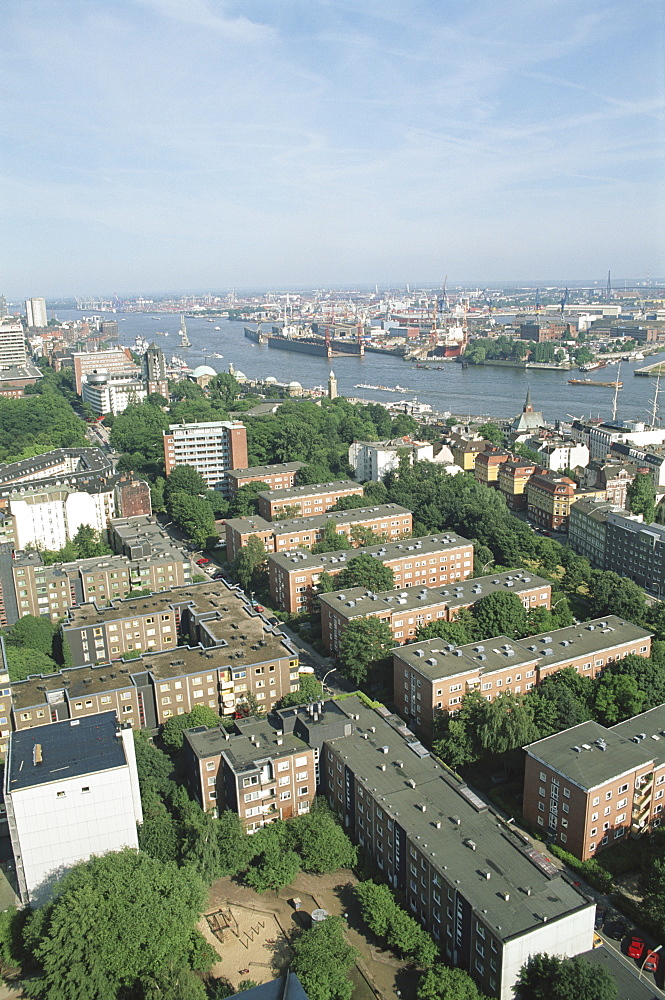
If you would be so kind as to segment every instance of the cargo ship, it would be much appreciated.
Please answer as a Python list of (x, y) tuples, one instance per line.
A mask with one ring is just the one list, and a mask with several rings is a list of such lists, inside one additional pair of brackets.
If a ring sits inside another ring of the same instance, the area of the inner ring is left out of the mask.
[(340, 338), (332, 336), (328, 328), (322, 336), (305, 329), (293, 326), (273, 326), (271, 333), (265, 334), (259, 326), (256, 330), (244, 327), (244, 336), (258, 344), (266, 345), (270, 348), (299, 352), (329, 358), (347, 356), (364, 356), (365, 347), (364, 342), (360, 336), (355, 340), (350, 338)]
[(567, 384), (591, 386), (597, 386), (615, 388), (623, 388), (623, 382), (618, 380), (612, 381), (597, 381), (589, 379), (569, 379)]

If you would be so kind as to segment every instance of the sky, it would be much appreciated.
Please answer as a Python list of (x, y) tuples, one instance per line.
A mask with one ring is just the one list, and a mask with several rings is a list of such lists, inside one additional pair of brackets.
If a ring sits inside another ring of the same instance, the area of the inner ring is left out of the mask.
[(56, 0), (6, 0), (1, 36), (4, 137), (0, 149), (3, 287), (5, 295), (135, 294), (180, 289), (359, 286), (378, 283), (473, 282), (584, 279), (658, 279), (665, 275), (663, 5), (661, 0), (510, 0)]

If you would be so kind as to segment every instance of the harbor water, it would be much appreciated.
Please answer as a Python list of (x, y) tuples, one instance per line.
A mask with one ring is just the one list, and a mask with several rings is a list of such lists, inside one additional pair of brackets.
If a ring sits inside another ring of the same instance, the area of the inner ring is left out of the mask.
[[(458, 362), (434, 360), (430, 369), (419, 368), (397, 356), (367, 351), (364, 357), (342, 356), (331, 359), (275, 349), (256, 344), (244, 336), (245, 323), (219, 319), (187, 318), (187, 330), (192, 346), (187, 349), (180, 347), (179, 314), (113, 313), (104, 316), (119, 323), (119, 343), (130, 347), (138, 335), (155, 342), (169, 359), (174, 353), (192, 368), (205, 363), (217, 371), (228, 371), (230, 364), (251, 379), (273, 376), (280, 382), (299, 381), (305, 389), (326, 384), (330, 370), (334, 370), (340, 395), (385, 403), (416, 398), (441, 413), (508, 418), (520, 411), (529, 387), (534, 408), (541, 411), (548, 422), (572, 416), (611, 418), (615, 390), (606, 387), (568, 385), (568, 379), (576, 376), (576, 371), (554, 371), (488, 366), (463, 367)], [(654, 378), (634, 377), (634, 371), (654, 359), (622, 363), (620, 377), (624, 387), (618, 391), (617, 418), (649, 421), (656, 382)], [(360, 384), (405, 387), (409, 392), (388, 392), (380, 389), (356, 388)], [(603, 369), (603, 380), (617, 379), (618, 364)], [(81, 318), (81, 313), (62, 311), (57, 314), (61, 321)]]

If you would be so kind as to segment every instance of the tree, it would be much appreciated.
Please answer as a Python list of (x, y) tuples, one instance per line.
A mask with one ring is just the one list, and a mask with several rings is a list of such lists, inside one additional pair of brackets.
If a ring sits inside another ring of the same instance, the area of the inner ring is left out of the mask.
[(438, 951), (432, 939), (416, 920), (408, 914), (397, 904), (389, 887), (368, 881), (356, 885), (355, 893), (361, 907), (362, 918), (372, 932), (387, 941), (388, 945), (406, 957), (411, 957), (420, 965), (430, 965), (436, 958)]
[(375, 617), (353, 619), (345, 628), (341, 639), (339, 658), (341, 670), (348, 677), (358, 684), (366, 680), (370, 670), (378, 662), (388, 657), (395, 643), (389, 625)]
[(640, 713), (643, 709), (645, 698), (644, 692), (639, 689), (636, 678), (627, 674), (603, 673), (597, 682), (594, 705), (596, 713), (604, 724), (608, 726)]
[(579, 956), (569, 959), (563, 959), (556, 956), (540, 953), (532, 956), (521, 969), (517, 983), (512, 987), (516, 1000), (617, 1000), (617, 983), (609, 972), (596, 964), (592, 964)]
[(206, 482), (202, 475), (192, 466), (185, 464), (175, 466), (167, 477), (165, 485), (165, 494), (167, 501), (175, 494), (180, 492), (185, 493), (191, 496), (200, 496), (206, 493), (208, 487)]
[(49, 674), (57, 671), (61, 667), (50, 657), (36, 649), (21, 649), (9, 646), (6, 650), (6, 656), (10, 680), (14, 682), (23, 680), (32, 675)]
[(242, 385), (234, 376), (226, 372), (221, 372), (211, 380), (208, 386), (208, 392), (212, 398), (217, 398), (227, 407), (241, 396), (242, 389)]
[(262, 481), (249, 483), (239, 488), (234, 495), (230, 503), (229, 515), (232, 517), (247, 517), (256, 515), (258, 512), (258, 497), (260, 493), (270, 491), (271, 487), (266, 483)]
[(277, 704), (274, 708), (285, 708), (297, 705), (304, 705), (322, 698), (322, 690), (321, 683), (313, 674), (299, 674), (299, 687), (297, 691), (286, 694)]
[(209, 728), (220, 726), (222, 721), (218, 714), (206, 705), (196, 706), (190, 713), (171, 717), (162, 727), (161, 738), (166, 748), (173, 752), (180, 750), (183, 745), (183, 736), (184, 730), (200, 726), (205, 726)]
[(367, 505), (368, 502), (365, 496), (361, 495), (352, 495), (348, 496), (344, 496), (339, 498), (333, 506), (329, 508), (329, 512), (339, 512), (361, 508)]
[(319, 576), (318, 587), (318, 593), (333, 593), (337, 588), (337, 578), (339, 574), (334, 576), (324, 570)]
[(654, 523), (656, 503), (656, 493), (653, 475), (649, 472), (643, 473), (638, 472), (627, 489), (626, 497), (628, 508), (632, 514), (643, 514), (645, 524)]
[(640, 624), (646, 616), (646, 605), (644, 592), (634, 582), (611, 571), (592, 570), (589, 585), (589, 602), (591, 614), (597, 617), (609, 614), (614, 614), (635, 623)]
[(425, 972), (418, 985), (417, 996), (418, 1000), (483, 1000), (483, 995), (479, 990), (476, 984), (467, 972), (459, 968), (452, 968), (442, 965), (437, 965)]
[(340, 868), (351, 868), (357, 862), (357, 848), (353, 845), (324, 800), (318, 800), (310, 813), (296, 818), (290, 824), (291, 834), (295, 837), (296, 849), (300, 855), (302, 866), (305, 871), (320, 873), (333, 872)]
[(485, 422), (477, 428), (477, 432), (481, 437), (495, 445), (500, 446), (504, 445), (504, 437), (502, 432), (498, 425), (492, 422)]
[(206, 500), (182, 491), (170, 493), (168, 504), (170, 515), (179, 527), (193, 540), (197, 547), (202, 548), (206, 547), (210, 539), (217, 537), (214, 515), (211, 505)]
[(335, 589), (340, 590), (357, 586), (361, 586), (376, 593), (394, 589), (394, 572), (379, 559), (375, 558), (368, 554), (364, 553), (349, 560), (346, 566), (337, 576)]
[(291, 967), (299, 978), (310, 1000), (350, 1000), (354, 988), (349, 973), (355, 962), (358, 953), (345, 942), (342, 920), (338, 917), (329, 916), (323, 922), (302, 933), (293, 944), (294, 956)]
[(89, 525), (81, 525), (77, 531), (72, 541), (78, 552), (78, 558), (88, 558), (110, 554), (112, 550), (108, 544), (102, 538), (100, 532)]
[(514, 594), (502, 591), (498, 591), (487, 595), (473, 605), (472, 612), (476, 629), (476, 638), (489, 638), (504, 635), (513, 638), (523, 635), (526, 625), (527, 613), (520, 599)]
[(351, 542), (357, 547), (369, 547), (383, 542), (388, 541), (388, 535), (376, 532), (370, 528), (363, 525), (354, 525), (351, 529), (350, 534)]
[(6, 646), (18, 649), (27, 649), (37, 651), (48, 657), (52, 656), (53, 648), (53, 639), (57, 626), (53, 625), (47, 616), (34, 616), (30, 614), (18, 619), (5, 636)]
[(233, 876), (245, 870), (249, 865), (255, 852), (252, 838), (244, 830), (239, 816), (234, 811), (226, 810), (221, 813), (217, 822), (217, 838), (219, 849), (219, 876)]
[(91, 859), (74, 867), (60, 883), (56, 897), (45, 906), (32, 912), (27, 919), (24, 932), (24, 944), (29, 954), (42, 968), (42, 978), (35, 984), (37, 994), (52, 1000), (90, 1000), (127, 994), (141, 999), (148, 996), (144, 984), (189, 968), (193, 953), (200, 948), (200, 936), (194, 928), (205, 902), (205, 885), (191, 869), (179, 869), (173, 862), (164, 863), (144, 853), (128, 849)]
[(142, 794), (143, 822), (138, 830), (139, 844), (141, 850), (162, 862), (177, 862), (179, 853), (178, 834), (172, 815), (156, 791), (149, 790)]
[(250, 535), (246, 543), (239, 551), (234, 561), (233, 570), (244, 590), (248, 590), (259, 567), (265, 563), (267, 555), (264, 543), (258, 535)]
[(619, 675), (627, 675), (635, 679), (638, 691), (642, 694), (645, 699), (641, 711), (646, 711), (665, 702), (665, 665), (658, 659), (662, 643), (655, 641), (653, 645), (652, 654), (649, 658), (634, 654), (630, 654), (607, 665), (602, 676)]
[(462, 645), (474, 641), (475, 621), (470, 611), (466, 608), (461, 610), (456, 618), (449, 622), (440, 620), (425, 626), (419, 626), (416, 632), (417, 641), (433, 638), (440, 638), (454, 645)]
[(315, 554), (320, 554), (342, 550), (349, 550), (352, 548), (351, 543), (345, 532), (338, 534), (335, 520), (332, 520), (325, 523), (320, 540), (314, 544), (311, 551)]
[(300, 870), (300, 859), (295, 851), (289, 847), (289, 836), (285, 824), (272, 824), (257, 831), (253, 836), (256, 853), (252, 865), (246, 873), (245, 882), (259, 894), (272, 889), (277, 892), (293, 882)]

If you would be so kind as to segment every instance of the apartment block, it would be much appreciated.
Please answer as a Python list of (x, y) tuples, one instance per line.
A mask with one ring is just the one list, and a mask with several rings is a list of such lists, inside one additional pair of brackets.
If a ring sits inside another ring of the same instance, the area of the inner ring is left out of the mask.
[(12, 706), (10, 682), (5, 650), (4, 637), (0, 636), (0, 753), (6, 756), (9, 737), (12, 729)]
[(473, 470), (476, 480), (488, 486), (497, 487), (500, 467), (506, 462), (514, 460), (514, 456), (511, 452), (494, 447), (488, 445), (486, 449), (476, 455)]
[(37, 483), (42, 486), (73, 486), (90, 481), (94, 477), (107, 477), (113, 474), (113, 464), (106, 454), (99, 448), (70, 448), (56, 449), (41, 455), (4, 465), (0, 471), (0, 496), (5, 497), (11, 493), (11, 488), (27, 483)]
[(527, 483), (539, 467), (522, 460), (511, 460), (500, 465), (498, 475), (498, 489), (505, 497), (508, 507), (512, 510), (527, 510), (527, 496), (526, 491)]
[(651, 651), (651, 633), (614, 615), (516, 641), (501, 636), (457, 647), (440, 639), (429, 639), (393, 650), (394, 701), (401, 716), (430, 736), (437, 711), (457, 712), (465, 694), (477, 689), (488, 701), (505, 692), (519, 694), (528, 691), (549, 675), (568, 667), (587, 677), (598, 677), (606, 665), (622, 658), (630, 653), (648, 657)]
[(285, 733), (278, 718), (272, 720), (252, 718), (236, 720), (233, 730), (199, 728), (185, 731), (183, 761), (191, 791), (203, 809), (217, 815), (227, 809), (238, 814), (246, 831), (252, 833), (277, 819), (287, 819), (308, 813), (316, 795), (317, 787), (315, 750), (293, 733)]
[(38, 297), (25, 300), (26, 314), (26, 325), (30, 328), (44, 328), (48, 326), (46, 303), (44, 298)]
[(123, 413), (130, 405), (138, 405), (146, 399), (149, 393), (148, 383), (138, 375), (121, 371), (115, 372), (108, 372), (104, 370), (96, 370), (84, 377), (81, 390), (82, 401), (90, 407), (94, 413), (100, 417), (110, 414), (114, 416)]
[(100, 532), (104, 532), (108, 522), (115, 514), (115, 498), (113, 484), (101, 482), (95, 487), (90, 487), (85, 491), (67, 488), (23, 488), (20, 493), (13, 493), (8, 499), (9, 510), (14, 519), (16, 543), (20, 548), (33, 547), (37, 549), (59, 550), (74, 537), (81, 526), (89, 526)]
[[(135, 658), (68, 668), (54, 674), (33, 677), (12, 684), (13, 727), (18, 730), (114, 710), (120, 720), (138, 728), (154, 728), (175, 715), (186, 713), (198, 705), (207, 705), (222, 715), (234, 716), (250, 694), (267, 711), (286, 694), (299, 689), (298, 654), (287, 638), (253, 609), (239, 591), (214, 582), (180, 589), (167, 595), (127, 602), (126, 612), (134, 612), (123, 620), (101, 614), (98, 625), (83, 620), (73, 643), (79, 642), (80, 659), (87, 638), (87, 653), (97, 661), (102, 658), (96, 644), (101, 639), (109, 658), (120, 654), (121, 646)], [(161, 634), (161, 615), (175, 611), (179, 637), (190, 645), (164, 644), (165, 648), (149, 647), (147, 641), (168, 639), (172, 633)], [(148, 636), (148, 629), (155, 626), (155, 637)], [(95, 628), (101, 628), (102, 636), (95, 635)]]
[(604, 569), (605, 561), (607, 526), (607, 521), (610, 512), (621, 512), (619, 508), (611, 502), (595, 500), (578, 500), (571, 508), (569, 519), (568, 544), (579, 554), (588, 559), (592, 566)]
[(665, 704), (609, 728), (591, 720), (526, 746), (523, 811), (528, 822), (545, 830), (556, 842), (582, 860), (586, 860), (627, 837), (640, 838), (662, 824), (665, 797)]
[(275, 465), (251, 467), (247, 468), (229, 469), (225, 475), (228, 492), (231, 497), (243, 486), (253, 482), (264, 482), (272, 489), (285, 489), (296, 485), (298, 471), (303, 467), (304, 463), (300, 462), (291, 462)]
[(487, 440), (475, 437), (473, 438), (463, 435), (453, 435), (450, 441), (450, 446), (452, 453), (454, 463), (465, 471), (474, 471), (480, 456), (490, 449), (497, 451)]
[(535, 607), (550, 607), (551, 584), (546, 580), (521, 571), (471, 579), (450, 587), (423, 587), (395, 592), (373, 593), (362, 587), (348, 588), (343, 591), (320, 595), (322, 641), (333, 654), (339, 653), (344, 630), (350, 622), (359, 618), (376, 617), (390, 626), (396, 646), (414, 641), (418, 628), (439, 621), (453, 621), (461, 609), (470, 607), (484, 596), (499, 592), (511, 592), (520, 598), (527, 609)]
[(22, 323), (5, 318), (0, 320), (0, 369), (5, 369), (17, 366), (25, 366), (27, 362), (26, 343)]
[(471, 788), (456, 778), (419, 743), (398, 717), (366, 707), (356, 696), (339, 703), (325, 703), (322, 726), (332, 704), (338, 714), (346, 714), (352, 729), (348, 735), (325, 738), (321, 755), (321, 782), (331, 806), (338, 814), (348, 834), (365, 850), (390, 886), (404, 896), (409, 911), (434, 936), (448, 963), (467, 969), (486, 996), (509, 1000), (520, 969), (529, 956), (541, 952), (570, 956), (591, 949), (596, 904), (501, 820)]
[(339, 499), (349, 497), (363, 497), (363, 485), (347, 480), (330, 483), (269, 490), (258, 495), (258, 515), (269, 521), (304, 516), (311, 516), (324, 513), (336, 504)]
[(610, 568), (620, 575), (628, 577), (640, 586), (659, 597), (665, 594), (665, 526), (654, 523), (645, 524), (634, 518), (610, 511), (607, 521), (605, 568)]
[(445, 532), (440, 535), (414, 538), (400, 542), (391, 542), (355, 549), (352, 553), (345, 549), (316, 556), (304, 549), (275, 553), (268, 558), (268, 565), (271, 595), (276, 606), (293, 613), (311, 611), (318, 596), (319, 579), (322, 572), (334, 577), (345, 568), (351, 559), (364, 554), (377, 559), (393, 571), (395, 588), (408, 589), (417, 586), (434, 586), (463, 581), (473, 573), (473, 543), (453, 532)]
[(113, 713), (106, 712), (95, 717), (59, 723), (40, 729), (38, 733), (16, 732), (11, 735), (5, 767), (4, 797), (20, 894), (23, 904), (42, 904), (51, 896), (54, 880), (74, 865), (92, 857), (128, 847), (138, 849), (137, 827), (143, 820), (133, 738), (130, 728), (119, 727)]
[(355, 442), (349, 446), (348, 458), (356, 479), (362, 483), (371, 480), (379, 482), (389, 472), (398, 468), (401, 457), (406, 457), (411, 465), (416, 461), (434, 461), (434, 448), (431, 442), (415, 441), (408, 437), (398, 439), (375, 442)]
[(226, 474), (227, 470), (247, 467), (247, 443), (245, 426), (240, 421), (214, 421), (208, 422), (170, 425), (168, 431), (163, 431), (163, 441), (166, 472), (167, 476), (177, 465), (189, 465), (202, 475), (208, 487), (226, 492), (227, 488)]
[(351, 539), (353, 527), (366, 527), (391, 541), (410, 534), (412, 529), (412, 513), (398, 504), (386, 504), (375, 507), (369, 507), (273, 522), (269, 522), (260, 517), (246, 518), (234, 518), (226, 520), (226, 536), (227, 558), (230, 563), (251, 535), (256, 535), (264, 542), (267, 552), (282, 552), (298, 547), (311, 547), (322, 538), (324, 529), (329, 523), (333, 523), (337, 534)]
[(576, 498), (576, 485), (573, 480), (547, 470), (531, 475), (526, 486), (526, 495), (528, 515), (536, 525), (557, 532), (566, 531), (571, 507)]

